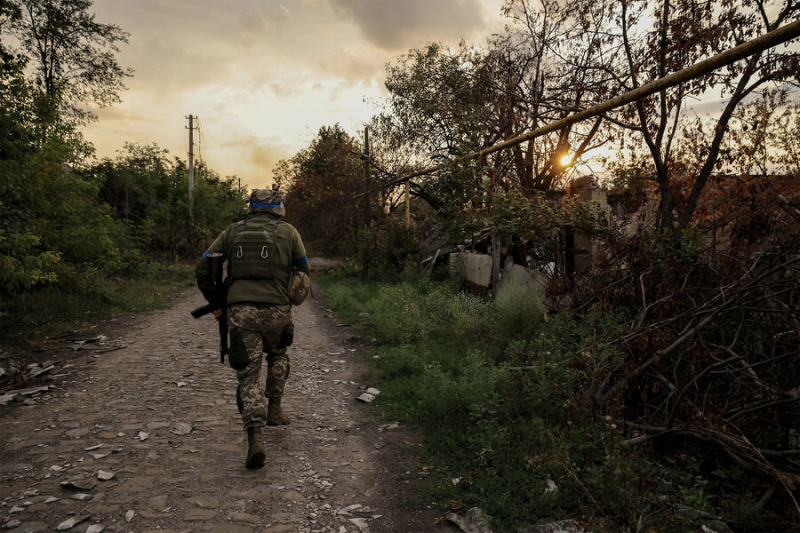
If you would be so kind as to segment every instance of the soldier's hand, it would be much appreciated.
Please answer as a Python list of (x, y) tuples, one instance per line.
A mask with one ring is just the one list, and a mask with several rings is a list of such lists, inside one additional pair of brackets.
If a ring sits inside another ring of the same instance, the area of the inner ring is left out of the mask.
[(219, 321), (223, 313), (222, 309), (218, 309), (212, 312), (216, 320)]

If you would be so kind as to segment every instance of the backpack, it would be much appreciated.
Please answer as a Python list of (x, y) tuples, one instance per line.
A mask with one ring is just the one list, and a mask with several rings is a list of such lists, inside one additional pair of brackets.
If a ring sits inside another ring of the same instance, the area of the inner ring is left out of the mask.
[(227, 256), (231, 265), (230, 274), (231, 281), (238, 279), (262, 279), (267, 280), (274, 279), (288, 283), (289, 274), (288, 265), (277, 265), (276, 242), (275, 233), (280, 220), (275, 218), (265, 219), (260, 217), (252, 219), (246, 219), (236, 223)]

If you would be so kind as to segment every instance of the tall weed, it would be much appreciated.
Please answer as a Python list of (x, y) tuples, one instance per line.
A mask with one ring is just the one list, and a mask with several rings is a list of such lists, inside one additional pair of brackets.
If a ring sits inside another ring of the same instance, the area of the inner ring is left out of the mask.
[(355, 278), (323, 278), (331, 305), (338, 311), (361, 307), (360, 320), (376, 346), (380, 395), (377, 401), (387, 416), (423, 430), (425, 459), (436, 479), (439, 501), (479, 506), (494, 519), (497, 531), (512, 531), (524, 524), (576, 512), (587, 518), (606, 513), (625, 515), (638, 507), (634, 491), (636, 476), (617, 428), (608, 419), (596, 419), (592, 410), (591, 390), (595, 368), (603, 368), (620, 358), (618, 353), (600, 344), (606, 332), (615, 332), (619, 317), (596, 312), (580, 323), (566, 313), (546, 317), (537, 302), (515, 299), (494, 304), (461, 292), (451, 284), (406, 276), (399, 280), (371, 286), (365, 291)]

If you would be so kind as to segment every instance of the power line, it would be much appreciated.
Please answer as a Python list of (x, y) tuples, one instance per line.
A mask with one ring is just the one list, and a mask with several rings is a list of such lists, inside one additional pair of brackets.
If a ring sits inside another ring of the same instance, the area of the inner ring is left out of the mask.
[[(740, 60), (800, 36), (800, 21), (796, 21), (761, 36), (741, 44), (731, 49), (664, 77), (658, 79), (584, 110), (521, 135), (456, 159), (456, 161), (466, 161), (480, 158), (561, 129), (590, 118), (601, 116), (608, 112), (662, 91), (734, 63)], [(443, 169), (451, 162), (419, 170), (394, 181), (380, 188), (396, 186), (413, 178), (433, 173)], [(369, 190), (355, 195), (356, 198), (373, 191)]]

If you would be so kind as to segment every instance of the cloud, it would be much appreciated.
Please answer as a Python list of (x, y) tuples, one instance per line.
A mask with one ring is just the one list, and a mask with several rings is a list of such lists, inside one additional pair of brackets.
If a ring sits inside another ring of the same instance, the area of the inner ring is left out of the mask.
[(486, 13), (478, 0), (332, 0), (337, 12), (344, 17), (352, 20), (371, 43), (387, 51), (403, 51), (408, 48), (416, 46), (422, 41), (457, 40), (468, 37), (487, 26)]

